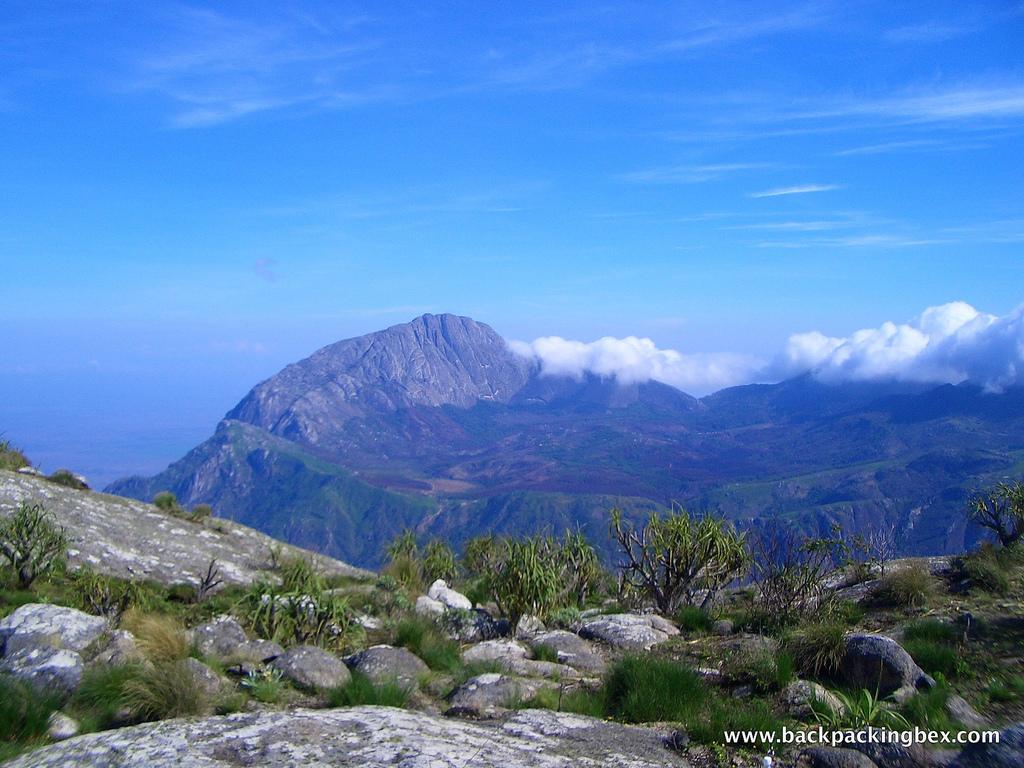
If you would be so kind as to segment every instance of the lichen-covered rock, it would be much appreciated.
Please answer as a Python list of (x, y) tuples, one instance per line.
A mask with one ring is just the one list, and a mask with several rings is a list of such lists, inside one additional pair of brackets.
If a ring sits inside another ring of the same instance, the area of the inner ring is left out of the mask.
[(64, 649), (43, 646), (22, 648), (12, 653), (7, 653), (0, 663), (0, 672), (27, 681), (39, 690), (50, 691), (66, 698), (76, 690), (81, 680), (84, 668), (82, 657), (76, 652)]
[(202, 662), (194, 658), (187, 658), (184, 663), (186, 668), (192, 676), (198, 686), (206, 696), (212, 699), (216, 697), (221, 691), (225, 681), (212, 669)]
[(48, 604), (32, 603), (20, 607), (0, 621), (0, 646), (5, 654), (10, 654), (19, 650), (44, 647), (63, 649), (80, 653), (101, 636), (107, 629), (107, 622), (104, 618), (95, 616), (70, 608)]
[(1020, 768), (1024, 763), (1024, 721), (1001, 730), (998, 744), (977, 744), (966, 746), (953, 762), (951, 768)]
[(467, 597), (456, 591), (448, 587), (447, 583), (442, 579), (438, 579), (429, 588), (427, 594), (428, 597), (441, 603), (450, 609), (469, 611), (473, 609), (473, 604)]
[(235, 618), (227, 615), (221, 615), (211, 621), (198, 626), (191, 630), (191, 638), (198, 651), (205, 656), (220, 658), (226, 658), (232, 656), (238, 647), (248, 642), (248, 638), (245, 631)]
[(855, 750), (842, 748), (820, 747), (814, 747), (803, 750), (799, 755), (796, 762), (796, 768), (877, 768), (876, 764), (864, 754)]
[(669, 637), (668, 633), (652, 626), (652, 617), (648, 615), (624, 614), (611, 614), (597, 617), (585, 622), (579, 633), (581, 637), (602, 642), (616, 649), (631, 650), (648, 650), (655, 645), (666, 641)]
[(327, 689), (345, 685), (352, 678), (348, 668), (341, 659), (318, 647), (304, 645), (291, 648), (272, 662), (271, 666), (281, 672), (283, 676), (301, 687), (309, 689)]
[(474, 643), (506, 636), (509, 634), (509, 623), (507, 619), (495, 619), (485, 610), (478, 608), (471, 611), (447, 611), (441, 603), (443, 617), (441, 623), (449, 637), (463, 643)]
[(843, 682), (852, 687), (877, 691), (879, 696), (895, 695), (896, 699), (904, 699), (919, 689), (934, 686), (934, 680), (924, 673), (907, 652), (894, 640), (883, 635), (867, 634), (854, 634), (846, 637), (844, 653), (838, 668), (838, 675)]
[(531, 644), (534, 649), (542, 646), (554, 650), (558, 655), (559, 663), (570, 666), (582, 672), (601, 674), (607, 667), (605, 659), (596, 650), (593, 644), (574, 633), (563, 630), (554, 630), (537, 635), (533, 639)]
[(80, 726), (78, 722), (64, 713), (58, 712), (54, 712), (49, 719), (47, 731), (47, 736), (53, 741), (61, 741), (77, 736), (80, 730)]
[(839, 714), (845, 709), (840, 699), (816, 682), (803, 680), (795, 680), (787, 686), (780, 694), (780, 700), (790, 716), (803, 721), (810, 720), (813, 716), (812, 702), (819, 702), (825, 705), (833, 712)]
[(447, 715), (481, 718), (495, 717), (531, 698), (541, 689), (553, 685), (544, 681), (529, 680), (496, 673), (487, 673), (471, 678), (454, 690), (449, 696), (449, 708), (446, 712)]
[(446, 609), (444, 604), (426, 595), (422, 595), (417, 598), (414, 609), (417, 614), (425, 616), (440, 616), (444, 614)]
[(517, 622), (514, 631), (514, 637), (518, 640), (528, 640), (534, 636), (545, 631), (546, 627), (539, 617), (531, 615), (522, 615)]
[(377, 645), (346, 658), (345, 662), (350, 669), (364, 675), (377, 685), (392, 682), (410, 690), (417, 687), (421, 676), (429, 672), (429, 667), (418, 657), (405, 648), (398, 648), (387, 645)]
[(471, 646), (465, 649), (462, 654), (463, 660), (468, 663), (495, 662), (501, 664), (505, 664), (514, 659), (526, 659), (529, 654), (528, 648), (518, 641), (507, 639), (497, 639), (482, 642)]
[(76, 764), (93, 768), (233, 768), (258, 765), (262, 768), (304, 768), (312, 765), (345, 768), (433, 768), (441, 766), (483, 768), (686, 768), (686, 760), (664, 748), (660, 733), (575, 715), (539, 710), (519, 711), (500, 726), (442, 718), (424, 713), (384, 707), (356, 707), (325, 710), (247, 713), (225, 717), (171, 720), (81, 736), (30, 752), (7, 764), (10, 768), (64, 768)]
[(282, 646), (272, 641), (261, 639), (254, 639), (241, 644), (235, 647), (227, 657), (232, 661), (238, 663), (269, 663), (285, 652)]
[(138, 648), (133, 634), (125, 630), (115, 630), (106, 637), (97, 653), (88, 663), (103, 666), (120, 665), (143, 660), (143, 655)]

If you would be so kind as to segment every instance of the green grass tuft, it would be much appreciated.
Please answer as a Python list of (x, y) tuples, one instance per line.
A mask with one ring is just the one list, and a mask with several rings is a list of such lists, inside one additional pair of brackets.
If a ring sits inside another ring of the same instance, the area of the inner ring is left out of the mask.
[(712, 627), (713, 621), (707, 612), (697, 607), (684, 605), (680, 607), (675, 616), (675, 620), (680, 630), (687, 632), (710, 632)]
[(394, 645), (404, 647), (416, 655), (435, 671), (456, 672), (462, 667), (461, 653), (458, 644), (445, 636), (436, 623), (426, 617), (410, 616), (401, 620), (396, 629)]
[(366, 676), (357, 672), (352, 674), (351, 680), (344, 686), (332, 689), (327, 694), (328, 706), (333, 707), (372, 705), (399, 707), (403, 708), (407, 706), (410, 694), (407, 689), (395, 683), (387, 683), (376, 685)]

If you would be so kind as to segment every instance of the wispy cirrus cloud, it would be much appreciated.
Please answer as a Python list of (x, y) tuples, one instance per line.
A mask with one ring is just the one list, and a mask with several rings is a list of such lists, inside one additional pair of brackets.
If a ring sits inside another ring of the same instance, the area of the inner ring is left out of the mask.
[(777, 167), (775, 163), (757, 162), (733, 163), (688, 165), (670, 165), (639, 170), (622, 174), (618, 178), (624, 181), (635, 183), (666, 184), (691, 184), (711, 181), (743, 172), (761, 170)]
[(803, 184), (799, 185), (777, 187), (749, 194), (748, 196), (754, 198), (766, 198), (784, 196), (825, 192), (840, 189), (841, 185), (831, 184)]

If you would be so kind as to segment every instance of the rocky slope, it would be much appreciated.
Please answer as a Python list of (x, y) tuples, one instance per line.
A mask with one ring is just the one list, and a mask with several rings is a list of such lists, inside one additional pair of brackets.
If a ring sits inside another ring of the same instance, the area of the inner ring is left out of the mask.
[(410, 323), (329, 346), (257, 386), (220, 424), (212, 437), (155, 478), (131, 478), (111, 485), (111, 491), (147, 500), (166, 488), (188, 503), (210, 503), (221, 514), (299, 544), (364, 565), (379, 565), (384, 543), (406, 526), (454, 542), (487, 530), (511, 534), (579, 526), (604, 548), (608, 506), (617, 504), (637, 518), (654, 506), (678, 501), (694, 508), (716, 510), (750, 527), (781, 518), (811, 530), (893, 528), (901, 532), (900, 550), (910, 554), (957, 552), (974, 545), (979, 532), (969, 527), (962, 512), (971, 490), (1024, 472), (1024, 386), (993, 395), (970, 385), (937, 387), (894, 383), (821, 384), (809, 375), (771, 386), (736, 387), (699, 400), (659, 383), (622, 385), (614, 379), (547, 377), (510, 351), (493, 329), (465, 317), (427, 315)]
[(366, 572), (339, 561), (276, 542), (268, 536), (238, 523), (216, 519), (193, 522), (164, 512), (149, 504), (125, 498), (68, 488), (37, 477), (0, 470), (0, 515), (10, 514), (21, 503), (42, 504), (67, 531), (69, 542), (68, 560), (71, 567), (87, 564), (98, 572), (122, 578), (156, 581), (163, 584), (198, 583), (211, 561), (216, 560), (225, 584), (248, 584), (271, 574), (271, 550), (280, 546), (284, 554), (300, 554), (312, 558), (325, 573), (332, 575), (367, 575)]

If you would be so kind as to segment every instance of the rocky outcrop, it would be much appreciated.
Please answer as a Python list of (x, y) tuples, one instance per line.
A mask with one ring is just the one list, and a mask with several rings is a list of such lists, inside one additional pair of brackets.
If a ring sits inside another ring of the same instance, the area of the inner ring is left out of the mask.
[(375, 684), (395, 683), (408, 690), (416, 688), (421, 677), (430, 671), (428, 666), (418, 657), (405, 648), (398, 648), (387, 645), (376, 645), (344, 659), (351, 670), (367, 677)]
[(687, 767), (686, 761), (663, 747), (660, 733), (570, 714), (533, 710), (518, 712), (499, 726), (448, 719), (421, 713), (383, 707), (362, 707), (330, 710), (250, 713), (216, 718), (165, 721), (81, 736), (36, 750), (6, 764), (11, 768), (65, 768), (73, 764), (100, 768), (234, 768), (245, 765), (267, 768), (298, 768), (315, 764), (364, 768), (467, 766), (474, 768), (644, 768)]
[(247, 634), (237, 620), (230, 616), (222, 615), (209, 622), (196, 626), (190, 633), (190, 639), (200, 653), (205, 656), (224, 658), (232, 655), (238, 647), (248, 642)]
[(311, 690), (324, 690), (345, 685), (352, 678), (348, 668), (342, 660), (318, 647), (305, 645), (290, 648), (271, 663), (272, 667), (280, 671), (283, 676), (300, 687)]
[(843, 682), (852, 687), (876, 691), (882, 697), (893, 695), (899, 700), (903, 700), (919, 689), (933, 686), (934, 682), (913, 660), (911, 656), (894, 640), (883, 635), (865, 634), (852, 634), (845, 639), (845, 650), (838, 668), (838, 675)]
[(506, 639), (495, 639), (472, 645), (464, 650), (462, 654), (464, 661), (468, 663), (493, 663), (506, 664), (514, 660), (526, 659), (529, 654), (528, 648), (518, 641)]
[(276, 580), (270, 556), (271, 550), (280, 548), (282, 555), (307, 557), (327, 575), (370, 576), (367, 572), (333, 559), (285, 545), (250, 528), (223, 519), (210, 519), (194, 522), (168, 514), (149, 504), (120, 497), (72, 489), (36, 477), (0, 470), (0, 515), (10, 514), (23, 502), (42, 504), (66, 530), (69, 538), (68, 562), (72, 569), (86, 564), (99, 572), (123, 578), (156, 581), (166, 585), (186, 583), (199, 584), (211, 561), (215, 559), (224, 585), (245, 585), (262, 578)]
[(630, 650), (648, 650), (652, 647), (669, 639), (670, 635), (669, 628), (678, 632), (671, 624), (663, 619), (649, 615), (623, 614), (611, 614), (597, 617), (586, 622), (579, 633), (582, 638), (599, 641), (615, 649)]

